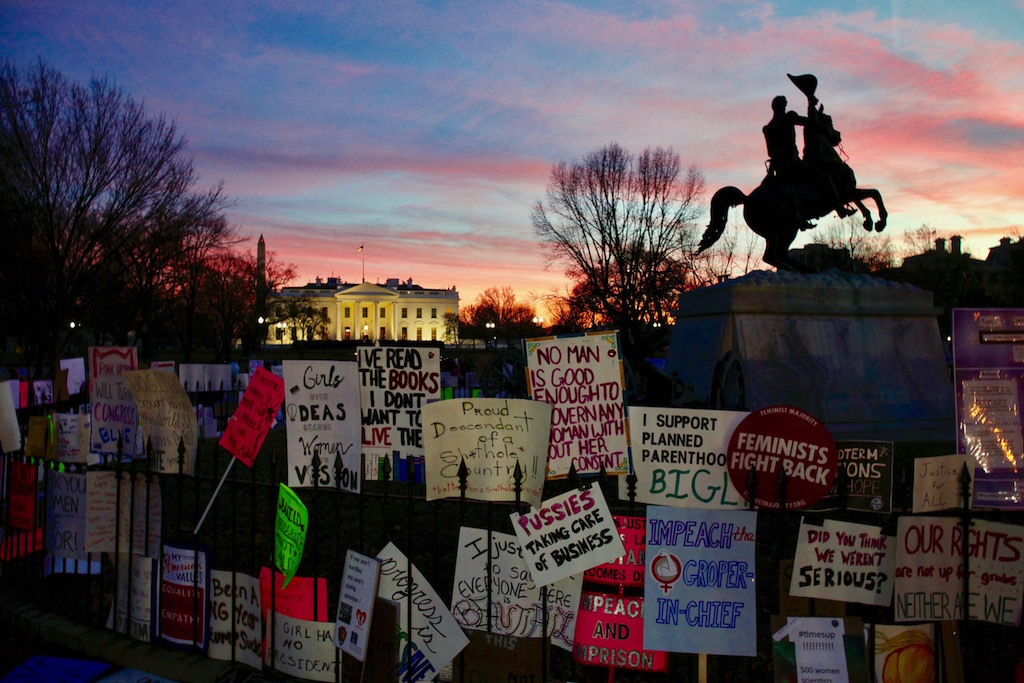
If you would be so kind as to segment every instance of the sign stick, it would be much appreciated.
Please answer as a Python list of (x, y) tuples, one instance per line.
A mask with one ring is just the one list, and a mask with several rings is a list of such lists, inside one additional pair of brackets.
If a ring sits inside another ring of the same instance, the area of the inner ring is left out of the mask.
[(193, 536), (197, 534), (216, 498), (233, 465), (237, 458), (232, 457), (225, 469), (224, 473), (211, 497), (209, 502), (199, 520), (193, 532)]

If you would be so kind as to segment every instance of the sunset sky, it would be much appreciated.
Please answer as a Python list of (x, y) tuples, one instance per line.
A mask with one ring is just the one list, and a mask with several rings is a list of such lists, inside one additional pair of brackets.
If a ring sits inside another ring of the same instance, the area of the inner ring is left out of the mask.
[(254, 242), (261, 233), (279, 260), (297, 266), (299, 285), (319, 276), (359, 282), (364, 264), (368, 282), (411, 278), (425, 287), (457, 287), (465, 306), (485, 287), (511, 285), (523, 299), (566, 287), (561, 268), (550, 268), (529, 223), (530, 207), (543, 197), (551, 168), (614, 141), (637, 153), (648, 146), (670, 147), (705, 173), (709, 192), (727, 184), (751, 191), (765, 174), (762, 127), (771, 116), (771, 97), (781, 93), (800, 111), (805, 101), (785, 74), (815, 73), (819, 97), (843, 134), (843, 147), (861, 185), (879, 188), (885, 197), (893, 238), (926, 224), (946, 235), (963, 234), (967, 251), (981, 259), (1000, 237), (1024, 234), (1024, 0), (848, 2), (719, 0), (551, 2), (364, 2), (300, 1), (58, 2), (6, 0), (0, 4), (0, 55), (25, 66), (40, 58), (76, 81), (106, 75), (153, 112), (176, 120), (205, 188), (221, 182), (234, 202), (228, 217)]

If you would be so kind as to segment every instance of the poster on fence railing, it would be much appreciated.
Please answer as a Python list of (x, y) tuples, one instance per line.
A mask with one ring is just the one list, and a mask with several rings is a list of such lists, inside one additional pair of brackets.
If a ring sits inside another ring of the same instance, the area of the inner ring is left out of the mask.
[[(159, 552), (161, 539), (162, 505), (161, 491), (159, 479), (140, 472), (136, 473), (122, 472), (120, 486), (119, 521), (114, 521), (118, 526), (119, 531), (118, 552), (136, 552), (152, 555)], [(134, 479), (134, 486), (128, 483)]]
[[(197, 416), (189, 397), (175, 377), (171, 374), (155, 370), (138, 370), (124, 373), (123, 380), (130, 392), (137, 410), (143, 442), (152, 446), (154, 459), (152, 469), (158, 472), (172, 474), (182, 473), (189, 476), (193, 474), (199, 435)], [(179, 463), (179, 448), (184, 445), (184, 460)]]
[(583, 592), (575, 644), (573, 650), (573, 661), (585, 665), (663, 673), (668, 672), (668, 657), (666, 651), (655, 651), (644, 649), (644, 613), (645, 603), (643, 597), (591, 592)]
[(251, 468), (274, 422), (284, 400), (284, 380), (259, 366), (255, 371), (235, 411), (228, 421), (223, 434), (218, 444), (247, 466)]
[(208, 645), (210, 583), (208, 561), (208, 554), (205, 550), (187, 546), (173, 546), (165, 543), (162, 553), (159, 600), (159, 632), (161, 639), (174, 644), (193, 647), (205, 653)]
[[(291, 487), (308, 487), (339, 488), (343, 491), (359, 493), (361, 489), (360, 396), (356, 363), (341, 361), (283, 361), (285, 396), (284, 404), (287, 423), (288, 482)], [(318, 471), (313, 471), (314, 456), (320, 461)]]
[(708, 511), (651, 506), (647, 508), (648, 522), (646, 559), (647, 567), (645, 586), (644, 648), (649, 650), (741, 656), (757, 655), (756, 624), (755, 561), (757, 513), (753, 511)]
[(17, 417), (16, 404), (12, 394), (9, 390), (12, 381), (6, 382), (0, 382), (0, 446), (6, 454), (21, 450), (22, 442), (20, 428)]
[[(960, 477), (968, 461), (969, 456), (962, 454), (919, 458), (914, 460), (913, 513), (925, 513), (962, 508), (964, 502)], [(970, 486), (968, 486), (968, 501), (970, 501)], [(967, 474), (971, 474), (970, 467)]]
[(895, 575), (895, 538), (883, 534), (880, 527), (825, 519), (820, 526), (808, 523), (802, 519), (800, 527), (789, 594), (793, 596), (815, 598), (887, 607), (891, 601)]
[(345, 565), (339, 595), (339, 602), (335, 620), (335, 645), (361, 662), (365, 661), (369, 636), (372, 627), (374, 606), (377, 599), (380, 560), (349, 549), (346, 553)]
[[(631, 461), (636, 478), (636, 501), (683, 508), (732, 509), (742, 506), (743, 500), (729, 479), (726, 454), (732, 432), (748, 413), (740, 411), (629, 406)], [(625, 477), (619, 479), (618, 495), (621, 500), (629, 499)]]
[[(377, 555), (381, 562), (378, 596), (398, 603), (402, 610), (399, 621), (399, 644), (398, 663), (400, 680), (412, 683), (422, 680), (431, 680), (467, 646), (468, 638), (446, 605), (413, 564), (410, 575), (408, 558), (390, 541)], [(411, 595), (412, 614), (405, 612)]]
[(155, 624), (153, 620), (154, 608), (155, 584), (157, 575), (155, 558), (136, 554), (121, 553), (117, 557), (116, 593), (111, 605), (111, 612), (108, 618), (107, 627), (140, 641), (151, 642), (154, 636)]
[(54, 417), (56, 430), (57, 448), (56, 457), (58, 461), (68, 463), (87, 463), (88, 445), (88, 413), (55, 413)]
[(244, 573), (212, 569), (210, 573), (210, 634), (208, 656), (216, 660), (241, 662), (258, 670), (262, 664), (262, 623), (259, 582), (257, 578)]
[(138, 369), (137, 353), (135, 347), (89, 347), (89, 379), (91, 414), (91, 428), (90, 451), (104, 457), (116, 455), (119, 441), (126, 456), (133, 457), (137, 451), (137, 410), (123, 379), (124, 373)]
[[(540, 637), (543, 620), (543, 602), (540, 588), (534, 582), (515, 535), (491, 531), (490, 569), (488, 569), (487, 530), (462, 526), (460, 530), (452, 599), (452, 612), (458, 622), (467, 629), (488, 631), (495, 634), (519, 638)], [(555, 582), (547, 590), (547, 630), (552, 644), (568, 651), (572, 649), (582, 586), (582, 573)], [(488, 579), (490, 583), (490, 619), (488, 619)]]
[(546, 403), (524, 399), (466, 398), (432, 402), (422, 408), (426, 486), (426, 499), (458, 498), (461, 494), (459, 476), (460, 466), (464, 462), (468, 471), (465, 496), (468, 500), (516, 502), (515, 478), (516, 464), (520, 466), (521, 480), (520, 501), (536, 507), (540, 502), (543, 490), (552, 407)]
[(621, 557), (586, 570), (583, 575), (586, 581), (594, 583), (627, 587), (642, 587), (644, 583), (646, 521), (645, 517), (612, 515), (626, 552)]
[(46, 495), (46, 532), (44, 544), (47, 550), (55, 557), (67, 560), (85, 560), (89, 557), (86, 549), (87, 497), (87, 478), (85, 473), (60, 472), (48, 467), (46, 471), (47, 482)]
[(551, 680), (545, 675), (541, 675), (544, 659), (544, 641), (540, 638), (514, 638), (495, 636), (482, 631), (471, 631), (469, 644), (453, 668), (453, 683), (475, 683), (515, 681), (541, 682)]
[(839, 474), (829, 491), (819, 502), (810, 507), (816, 510), (831, 510), (840, 509), (839, 484), (845, 479), (845, 509), (884, 514), (889, 514), (891, 510), (894, 446), (892, 441), (837, 440)]
[(565, 478), (573, 465), (577, 474), (604, 472), (614, 475), (629, 474), (628, 428), (625, 411), (624, 374), (617, 332), (610, 331), (575, 336), (526, 340), (527, 372), (528, 387), (532, 399), (552, 404), (551, 431), (547, 462), (546, 478)]
[[(962, 528), (958, 519), (950, 517), (919, 517), (901, 516), (898, 523), (895, 595), (895, 618), (896, 622), (954, 620), (963, 618), (963, 579)], [(968, 538), (970, 565), (968, 608), (969, 618), (1005, 625), (1020, 625), (1024, 592), (1024, 527), (976, 519), (971, 521)]]
[(35, 493), (37, 488), (38, 468), (36, 464), (20, 462), (12, 459), (8, 459), (9, 492), (8, 497), (8, 523), (12, 528), (29, 531), (38, 527), (35, 514)]
[[(327, 600), (326, 602), (327, 588), (326, 578), (321, 577), (315, 580), (311, 577), (294, 576), (285, 587), (284, 575), (267, 567), (262, 567), (259, 575), (261, 608), (268, 619), (270, 610), (299, 619), (322, 621), (328, 619)], [(273, 575), (273, 591), (271, 588), (271, 579)]]
[(440, 353), (435, 347), (397, 347), (358, 347), (358, 359), (362, 436), (362, 451), (365, 456), (365, 478), (378, 478), (381, 459), (397, 456), (403, 460), (409, 455), (422, 457), (424, 451), (421, 410), (430, 401), (440, 398)]
[(297, 494), (284, 484), (280, 483), (275, 525), (274, 564), (284, 576), (284, 586), (286, 586), (297, 570), (302, 558), (307, 532), (309, 520), (308, 510)]
[[(268, 623), (268, 628), (273, 628), (273, 638), (268, 637), (264, 663), (268, 667), (298, 679), (317, 681), (329, 681), (342, 680), (340, 658), (332, 638), (333, 624), (328, 622), (298, 619), (284, 614), (275, 613)], [(335, 664), (337, 659), (339, 670), (336, 677)]]

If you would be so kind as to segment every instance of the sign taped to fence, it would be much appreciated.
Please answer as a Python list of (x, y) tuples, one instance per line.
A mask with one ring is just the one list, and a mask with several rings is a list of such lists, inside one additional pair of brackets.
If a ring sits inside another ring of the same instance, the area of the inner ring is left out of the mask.
[(165, 544), (163, 548), (160, 578), (159, 613), (159, 632), (162, 639), (175, 644), (192, 646), (205, 653), (208, 645), (208, 629), (210, 604), (208, 554), (205, 550), (183, 545), (177, 546)]
[[(895, 590), (895, 618), (896, 622), (954, 620), (963, 618), (963, 585), (962, 528), (957, 518), (901, 516), (898, 523), (898, 547)], [(1024, 587), (1024, 564), (1021, 554), (1024, 549), (1024, 527), (976, 519), (971, 521), (968, 538), (970, 563), (968, 616), (972, 619), (1007, 625), (1019, 625)]]
[(211, 587), (210, 641), (208, 655), (212, 659), (241, 662), (258, 670), (262, 664), (262, 617), (259, 580), (255, 577), (244, 573), (212, 569), (210, 573)]
[(518, 462), (522, 478), (520, 501), (536, 507), (540, 503), (543, 489), (552, 406), (546, 403), (523, 399), (467, 398), (436, 401), (423, 406), (426, 500), (433, 500), (460, 496), (459, 470), (462, 462), (467, 465), (466, 499), (514, 502), (516, 498), (514, 473)]
[[(488, 631), (498, 635), (522, 638), (540, 637), (543, 620), (541, 589), (535, 584), (515, 535), (492, 531), (490, 537), (491, 550), (488, 569), (488, 530), (462, 526), (460, 530), (452, 599), (452, 612), (458, 622), (467, 629)], [(582, 586), (582, 573), (556, 581), (547, 591), (547, 629), (552, 644), (568, 651), (572, 649)], [(488, 619), (488, 579), (491, 587), (490, 621)]]
[[(336, 679), (335, 664), (338, 655), (332, 637), (332, 623), (299, 619), (278, 613), (273, 615), (267, 626), (273, 624), (274, 632), (272, 641), (268, 639), (264, 664), (293, 677), (306, 680), (327, 681), (343, 680), (340, 676)], [(338, 669), (342, 668), (339, 659)]]
[[(114, 614), (114, 603), (111, 604), (111, 612), (108, 617), (107, 627), (141, 641), (150, 643), (153, 639), (155, 627), (153, 617), (157, 571), (156, 566), (157, 558), (135, 554), (122, 553), (117, 556), (117, 612)], [(132, 589), (129, 594), (129, 583)], [(131, 575), (129, 582), (129, 570)]]
[(21, 450), (22, 446), (21, 434), (17, 417), (15, 400), (8, 387), (15, 381), (0, 382), (0, 446), (6, 454)]
[(258, 365), (234, 413), (229, 419), (218, 444), (247, 466), (251, 468), (274, 422), (284, 400), (284, 380)]
[(552, 404), (551, 430), (547, 461), (546, 478), (565, 478), (573, 464), (578, 474), (604, 472), (613, 475), (628, 475), (628, 428), (625, 411), (624, 386), (624, 373), (617, 332), (611, 331), (574, 336), (525, 340), (528, 386), (532, 399)]
[(137, 353), (135, 347), (89, 347), (89, 380), (91, 411), (91, 428), (90, 451), (101, 456), (114, 456), (121, 440), (124, 455), (132, 457), (136, 454), (137, 421), (138, 417), (136, 408), (122, 377), (124, 373), (138, 369)]
[(573, 649), (573, 660), (581, 664), (664, 673), (668, 671), (668, 657), (666, 652), (645, 650), (643, 646), (644, 599), (640, 597), (591, 592), (587, 591), (582, 596), (576, 643)]
[[(460, 626), (445, 604), (416, 567), (412, 564), (411, 575), (407, 569), (411, 564), (394, 543), (389, 542), (377, 555), (381, 562), (378, 596), (398, 603), (402, 610), (398, 626), (400, 647), (397, 660), (401, 679), (410, 683), (422, 680), (430, 680), (466, 647), (468, 639)], [(413, 595), (411, 614), (405, 614), (410, 595)]]
[(647, 567), (645, 587), (644, 649), (741, 656), (757, 656), (756, 629), (755, 561), (757, 513), (752, 511), (709, 511), (648, 506)]
[(886, 514), (891, 512), (893, 461), (893, 442), (877, 441), (846, 440), (837, 442), (839, 473), (844, 476), (838, 476), (827, 494), (811, 508), (818, 510), (840, 509), (840, 498), (838, 487), (845, 476), (845, 509)]
[[(339, 361), (283, 361), (288, 450), (288, 484), (293, 487), (313, 487), (334, 488), (357, 493), (361, 490), (360, 411), (360, 396), (356, 363)], [(319, 471), (313, 472), (313, 457), (319, 460)]]
[(58, 461), (68, 463), (87, 463), (88, 443), (88, 413), (54, 413), (57, 442), (57, 451), (56, 456)]
[[(327, 619), (327, 586), (326, 579), (322, 577), (315, 580), (311, 577), (295, 576), (285, 586), (285, 576), (267, 567), (262, 567), (259, 575), (261, 608), (268, 619), (270, 610), (299, 619), (319, 621)], [(271, 590), (271, 579), (273, 575), (273, 590)]]
[(29, 531), (37, 527), (35, 516), (35, 494), (37, 485), (38, 471), (37, 465), (7, 459), (10, 485), (8, 504), (8, 523), (13, 528)]
[(644, 585), (646, 519), (642, 517), (614, 515), (614, 520), (626, 552), (617, 559), (586, 570), (584, 577), (588, 582), (635, 587)]
[(275, 530), (275, 542), (274, 549), (275, 565), (284, 575), (284, 587), (295, 574), (301, 561), (307, 532), (309, 518), (307, 509), (297, 494), (281, 482), (279, 489)]
[[(963, 505), (962, 488), (959, 479), (970, 456), (963, 454), (920, 458), (914, 459), (913, 513), (934, 512), (951, 509), (960, 509)], [(967, 494), (970, 501), (970, 487)]]
[(374, 607), (377, 597), (380, 561), (374, 557), (369, 557), (350, 549), (346, 552), (346, 558), (339, 596), (338, 609), (335, 620), (335, 645), (361, 662), (365, 660), (372, 623)]
[(85, 560), (89, 557), (86, 550), (87, 496), (87, 479), (86, 474), (59, 472), (48, 467), (46, 471), (47, 480), (46, 501), (46, 527), (45, 547), (55, 557), (70, 560)]
[(801, 519), (790, 590), (792, 596), (825, 599), (887, 607), (891, 601), (895, 575), (895, 538), (883, 534), (880, 527), (825, 519), (820, 527)]
[[(180, 472), (189, 476), (193, 475), (198, 438), (198, 420), (194, 409), (187, 394), (174, 375), (156, 370), (138, 370), (124, 373), (123, 380), (130, 391), (138, 412), (142, 434), (145, 441), (152, 444), (155, 459), (153, 469), (158, 472), (173, 474)], [(179, 465), (179, 446), (184, 444), (184, 461)]]
[[(645, 503), (687, 508), (720, 509), (737, 509), (744, 501), (729, 478), (727, 459), (729, 440), (735, 428), (749, 413), (740, 411), (629, 406), (630, 438), (633, 470), (636, 476), (636, 500)], [(619, 499), (627, 499), (626, 481), (623, 477), (619, 482)]]

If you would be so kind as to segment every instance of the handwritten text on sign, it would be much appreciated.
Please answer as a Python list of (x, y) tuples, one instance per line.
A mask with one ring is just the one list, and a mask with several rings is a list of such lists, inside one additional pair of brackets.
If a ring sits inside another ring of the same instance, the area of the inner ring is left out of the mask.
[(209, 579), (206, 553), (185, 547), (176, 547), (164, 544), (161, 569), (160, 610), (160, 638), (176, 644), (191, 645), (205, 651), (207, 642), (208, 604)]
[(87, 474), (66, 473), (47, 469), (47, 516), (45, 546), (55, 557), (71, 560), (87, 560), (86, 541), (87, 499)]
[(121, 374), (138, 368), (137, 354), (135, 347), (89, 347), (90, 399), (92, 409), (90, 451), (105, 455), (114, 455), (121, 440), (124, 454), (135, 455), (137, 412), (128, 390), (121, 378)]
[(222, 570), (211, 570), (211, 625), (209, 657), (214, 659), (238, 661), (257, 669), (261, 666), (262, 648), (262, 624), (259, 582), (257, 578), (246, 574)]
[(821, 510), (841, 508), (839, 485), (845, 484), (845, 509), (888, 514), (891, 510), (891, 502), (893, 467), (893, 442), (857, 440), (837, 441), (839, 475), (828, 493), (812, 508)]
[(625, 550), (625, 554), (611, 562), (605, 563), (589, 569), (585, 573), (585, 579), (590, 582), (605, 584), (628, 586), (644, 586), (646, 518), (640, 517), (615, 515), (614, 519)]
[[(198, 441), (198, 422), (195, 411), (186, 392), (173, 374), (155, 370), (140, 370), (124, 373), (123, 380), (130, 391), (138, 411), (143, 437), (151, 444), (156, 458), (153, 468), (159, 472), (176, 474), (180, 471), (188, 476), (193, 473), (195, 457)], [(180, 444), (184, 445), (184, 461), (178, 464)]]
[(552, 404), (551, 432), (547, 463), (547, 478), (565, 477), (573, 464), (577, 473), (597, 473), (603, 468), (608, 474), (628, 474), (628, 443), (623, 392), (622, 360), (618, 348), (617, 332), (606, 332), (581, 336), (527, 341), (528, 382), (532, 399)]
[(880, 527), (829, 520), (825, 520), (821, 527), (801, 522), (790, 591), (793, 596), (826, 599), (880, 606), (888, 606), (892, 596), (895, 559), (895, 540), (882, 534)]
[(358, 347), (359, 382), (361, 406), (362, 446), (368, 460), (391, 456), (395, 450), (402, 456), (423, 454), (421, 410), (428, 400), (440, 398), (440, 356), (436, 350), (428, 348), (396, 347)]
[(659, 672), (668, 672), (667, 652), (662, 651), (651, 651), (643, 649), (644, 601), (643, 597), (626, 597), (612, 594), (585, 592), (582, 599), (576, 643), (573, 650), (573, 660), (581, 664)]
[(247, 466), (251, 467), (260, 450), (284, 399), (284, 380), (259, 366), (255, 370), (237, 408), (228, 421), (219, 444)]

